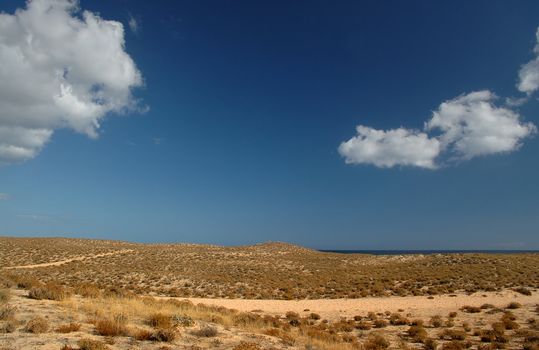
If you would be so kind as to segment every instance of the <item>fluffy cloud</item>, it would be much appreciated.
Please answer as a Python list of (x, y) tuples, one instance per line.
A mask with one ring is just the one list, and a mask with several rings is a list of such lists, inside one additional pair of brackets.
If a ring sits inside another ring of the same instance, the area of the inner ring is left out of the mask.
[(103, 19), (88, 10), (80, 13), (77, 0), (33, 0), (28, 2), (26, 8), (17, 10), (14, 14), (0, 13), (0, 164), (7, 164), (32, 158), (37, 155), (58, 128), (69, 128), (93, 138), (97, 137), (101, 121), (110, 112), (118, 113), (137, 108), (137, 103), (131, 93), (132, 88), (143, 85), (142, 76), (131, 58), (125, 51), (124, 29), (121, 23)]
[(372, 164), (379, 167), (412, 166), (434, 169), (447, 162), (465, 160), (480, 156), (511, 152), (520, 148), (523, 140), (537, 132), (536, 126), (532, 122), (525, 123), (521, 121), (519, 113), (512, 109), (522, 105), (530, 100), (531, 94), (539, 88), (539, 27), (536, 32), (537, 43), (534, 49), (536, 58), (521, 67), (517, 87), (521, 92), (525, 92), (528, 96), (517, 98), (505, 98), (507, 108), (495, 105), (496, 95), (488, 90), (477, 91), (443, 102), (425, 124), (423, 132), (402, 128), (385, 131), (362, 126), (357, 126), (357, 135), (339, 145), (339, 152), (348, 164)]
[(536, 54), (536, 58), (526, 64), (522, 66), (519, 72), (519, 82), (517, 86), (520, 91), (530, 94), (539, 88), (539, 27), (536, 33), (536, 37), (537, 43), (534, 49), (534, 53)]
[(477, 156), (494, 154), (513, 151), (519, 148), (523, 139), (536, 132), (536, 127), (531, 123), (524, 123), (520, 121), (520, 117), (518, 113), (509, 109), (495, 106), (493, 101), (497, 98), (492, 92), (485, 90), (471, 93), (442, 103), (438, 110), (434, 112), (432, 118), (426, 124), (426, 130), (430, 131), (438, 129), (443, 133), (438, 137), (442, 143), (442, 149), (452, 152), (457, 158), (467, 160)]
[(396, 165), (405, 165), (422, 167), (427, 168), (436, 168), (434, 160), (438, 155), (440, 151), (440, 141), (430, 138), (424, 133), (412, 130), (402, 128), (385, 131), (359, 125), (357, 128), (357, 135), (339, 146), (339, 153), (344, 156), (347, 164), (361, 164), (363, 163), (372, 164), (379, 167), (392, 167)]
[[(446, 161), (467, 160), (477, 156), (487, 155), (513, 151), (519, 148), (523, 139), (535, 133), (537, 128), (531, 123), (522, 123), (518, 113), (507, 108), (499, 107), (494, 104), (496, 97), (492, 92), (485, 90), (470, 93), (442, 103), (425, 124), (425, 132), (401, 128), (385, 131), (362, 126), (357, 127), (357, 135), (340, 145), (339, 151), (348, 164), (372, 164), (379, 167), (412, 166), (433, 169), (437, 168)], [(430, 137), (428, 133), (436, 134)]]

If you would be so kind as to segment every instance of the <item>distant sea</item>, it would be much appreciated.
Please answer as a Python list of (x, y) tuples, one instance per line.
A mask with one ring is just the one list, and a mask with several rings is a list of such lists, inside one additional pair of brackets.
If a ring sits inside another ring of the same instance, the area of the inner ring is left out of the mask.
[(347, 254), (361, 254), (384, 255), (396, 255), (419, 254), (441, 254), (464, 253), (478, 253), (501, 254), (530, 253), (539, 253), (539, 250), (318, 250), (322, 252), (327, 252)]

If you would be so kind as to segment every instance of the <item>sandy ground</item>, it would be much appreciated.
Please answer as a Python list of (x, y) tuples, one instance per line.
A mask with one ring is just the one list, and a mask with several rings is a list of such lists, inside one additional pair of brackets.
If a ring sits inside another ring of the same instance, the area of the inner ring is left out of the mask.
[(275, 315), (284, 315), (288, 310), (304, 314), (314, 312), (319, 314), (324, 318), (332, 320), (342, 317), (352, 317), (356, 315), (364, 315), (369, 312), (405, 312), (417, 317), (430, 317), (434, 315), (446, 315), (452, 311), (456, 311), (465, 305), (480, 306), (486, 303), (502, 308), (511, 302), (517, 302), (525, 306), (533, 306), (539, 303), (539, 294), (534, 292), (532, 296), (526, 296), (509, 290), (501, 292), (481, 292), (470, 295), (458, 294), (454, 296), (446, 295), (434, 296), (432, 300), (424, 296), (397, 297), (349, 299), (292, 300), (262, 300), (226, 299), (188, 298), (192, 302), (226, 307), (243, 311), (253, 311)]
[[(45, 300), (35, 300), (27, 297), (28, 290), (12, 289), (9, 304), (16, 308), (17, 328), (13, 333), (0, 333), (0, 350), (58, 350), (67, 344), (78, 350), (76, 344), (80, 339), (85, 338), (107, 342), (111, 338), (102, 337), (95, 334), (94, 327), (89, 321), (90, 317), (77, 307), (80, 297), (72, 297), (70, 303)], [(232, 327), (225, 328), (221, 325), (213, 324), (218, 330), (218, 336), (209, 338), (196, 336), (190, 333), (208, 322), (195, 320), (195, 325), (191, 327), (185, 327), (180, 330), (181, 335), (172, 343), (152, 342), (148, 341), (142, 342), (136, 341), (129, 337), (114, 337), (113, 344), (109, 344), (107, 350), (154, 350), (173, 349), (200, 350), (205, 349), (228, 350), (242, 342), (254, 342), (266, 349), (283, 350), (288, 349), (292, 350), (297, 348), (283, 345), (278, 338), (248, 332)], [(26, 322), (36, 316), (44, 317), (49, 323), (49, 330), (43, 333), (35, 334), (24, 331)], [(71, 322), (81, 323), (81, 329), (75, 332), (67, 333), (58, 333), (53, 330), (59, 326)], [(142, 321), (135, 318), (130, 320), (130, 327), (146, 328)]]
[(83, 256), (76, 257), (64, 260), (47, 263), (36, 264), (32, 265), (27, 265), (13, 266), (3, 267), (3, 269), (29, 269), (42, 267), (55, 266), (59, 266), (71, 262), (98, 258), (108, 256), (129, 253), (134, 251), (130, 249), (125, 249), (111, 252), (98, 254)]

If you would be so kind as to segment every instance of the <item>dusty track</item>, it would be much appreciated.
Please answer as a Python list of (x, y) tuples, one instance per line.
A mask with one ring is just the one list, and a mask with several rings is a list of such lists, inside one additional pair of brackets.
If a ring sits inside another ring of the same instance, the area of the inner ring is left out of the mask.
[(131, 249), (124, 249), (121, 250), (105, 253), (90, 255), (84, 256), (80, 256), (64, 260), (47, 263), (36, 264), (32, 265), (26, 265), (14, 266), (2, 267), (6, 270), (13, 269), (30, 269), (44, 267), (54, 266), (58, 266), (72, 262), (98, 258), (108, 256), (129, 253), (134, 251)]

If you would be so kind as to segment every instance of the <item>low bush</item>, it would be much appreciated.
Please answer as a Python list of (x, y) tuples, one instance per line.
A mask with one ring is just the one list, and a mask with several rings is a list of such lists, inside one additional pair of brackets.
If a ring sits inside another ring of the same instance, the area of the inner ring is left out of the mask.
[(519, 288), (515, 288), (514, 291), (527, 296), (531, 296), (532, 294), (532, 292), (528, 289), (524, 287), (517, 287)]
[(481, 308), (479, 307), (466, 305), (461, 308), (462, 311), (469, 313), (477, 313), (481, 312)]
[(367, 350), (378, 350), (387, 349), (390, 345), (389, 341), (385, 339), (385, 337), (379, 334), (371, 334), (363, 345), (364, 349)]
[(309, 316), (309, 319), (314, 320), (319, 320), (321, 318), (319, 314), (315, 313), (311, 313)]
[(182, 315), (174, 315), (172, 318), (172, 320), (174, 324), (174, 326), (189, 327), (194, 325), (194, 321), (190, 316)]
[(173, 341), (176, 337), (176, 332), (172, 329), (159, 329), (152, 333), (150, 340), (154, 341), (165, 342), (169, 342)]
[(85, 338), (78, 341), (78, 345), (80, 349), (81, 350), (108, 350), (108, 348), (105, 343), (101, 342), (101, 341)]
[(409, 320), (405, 317), (398, 313), (395, 313), (391, 315), (389, 320), (391, 325), (407, 325), (409, 322)]
[(7, 320), (1, 325), (0, 326), (0, 333), (11, 333), (15, 331), (18, 323), (16, 319), (12, 318), (11, 318)]
[(435, 328), (438, 328), (442, 326), (443, 325), (443, 321), (441, 316), (437, 315), (433, 316), (432, 316), (430, 320), (430, 325)]
[(464, 331), (452, 329), (444, 329), (442, 333), (440, 335), (440, 339), (447, 340), (463, 340), (466, 338), (466, 334)]
[(9, 301), (10, 297), (10, 295), (9, 291), (4, 289), (0, 289), (0, 304), (7, 303)]
[(158, 328), (170, 328), (172, 325), (172, 319), (170, 315), (166, 315), (161, 313), (154, 313), (149, 316), (147, 322), (150, 326)]
[(441, 348), (441, 350), (462, 350), (466, 349), (466, 345), (464, 343), (457, 341), (452, 341), (450, 342), (444, 343)]
[(87, 283), (82, 284), (76, 285), (74, 289), (75, 293), (83, 297), (88, 298), (97, 298), (101, 296), (101, 292), (99, 288), (94, 285)]
[(411, 327), (412, 326), (422, 326), (424, 325), (424, 321), (420, 319), (415, 319), (410, 322)]
[(232, 350), (261, 350), (261, 349), (256, 343), (250, 342), (241, 342), (241, 343), (232, 348)]
[(35, 334), (47, 332), (49, 328), (49, 323), (45, 318), (38, 316), (37, 316), (28, 321), (24, 329), (26, 332), (33, 333), (37, 333)]
[(427, 350), (436, 350), (438, 346), (438, 343), (433, 339), (429, 338), (424, 341), (424, 349)]
[(95, 330), (98, 335), (107, 336), (112, 336), (110, 337), (117, 336), (126, 335), (127, 331), (125, 327), (124, 321), (116, 319), (104, 318), (106, 319), (100, 319), (96, 321), (95, 326)]
[(521, 304), (517, 302), (510, 302), (507, 306), (506, 308), (509, 309), (517, 309), (521, 307)]
[(43, 299), (60, 301), (68, 298), (70, 294), (66, 289), (59, 285), (54, 283), (50, 283), (45, 285), (31, 288), (29, 292), (28, 297), (32, 299), (42, 300)]
[(421, 326), (410, 326), (410, 327), (407, 332), (410, 337), (411, 337), (413, 342), (418, 343), (422, 343), (427, 339), (428, 335), (427, 331)]
[(17, 287), (23, 289), (29, 289), (33, 287), (38, 286), (41, 284), (38, 279), (34, 277), (28, 276), (17, 277)]
[(298, 313), (297, 312), (289, 311), (287, 311), (285, 317), (288, 319), (298, 319), (300, 317)]
[(206, 325), (196, 330), (195, 330), (191, 333), (194, 335), (198, 337), (215, 337), (218, 333), (218, 331), (216, 327), (208, 325)]
[(65, 324), (61, 325), (57, 327), (55, 331), (58, 333), (69, 333), (79, 331), (81, 327), (81, 324), (79, 323), (75, 323), (71, 322), (73, 323)]
[(152, 332), (149, 331), (145, 329), (136, 329), (132, 331), (131, 332), (131, 336), (135, 339), (139, 341), (144, 341), (151, 340), (152, 338)]
[(387, 326), (388, 324), (388, 322), (382, 319), (376, 319), (373, 323), (374, 327), (377, 328), (383, 328)]
[(371, 323), (370, 323), (366, 321), (361, 321), (357, 323), (355, 327), (360, 330), (370, 330), (372, 328)]
[(16, 308), (14, 306), (6, 305), (5, 305), (0, 307), (0, 320), (6, 320), (10, 319), (14, 317), (16, 312)]

